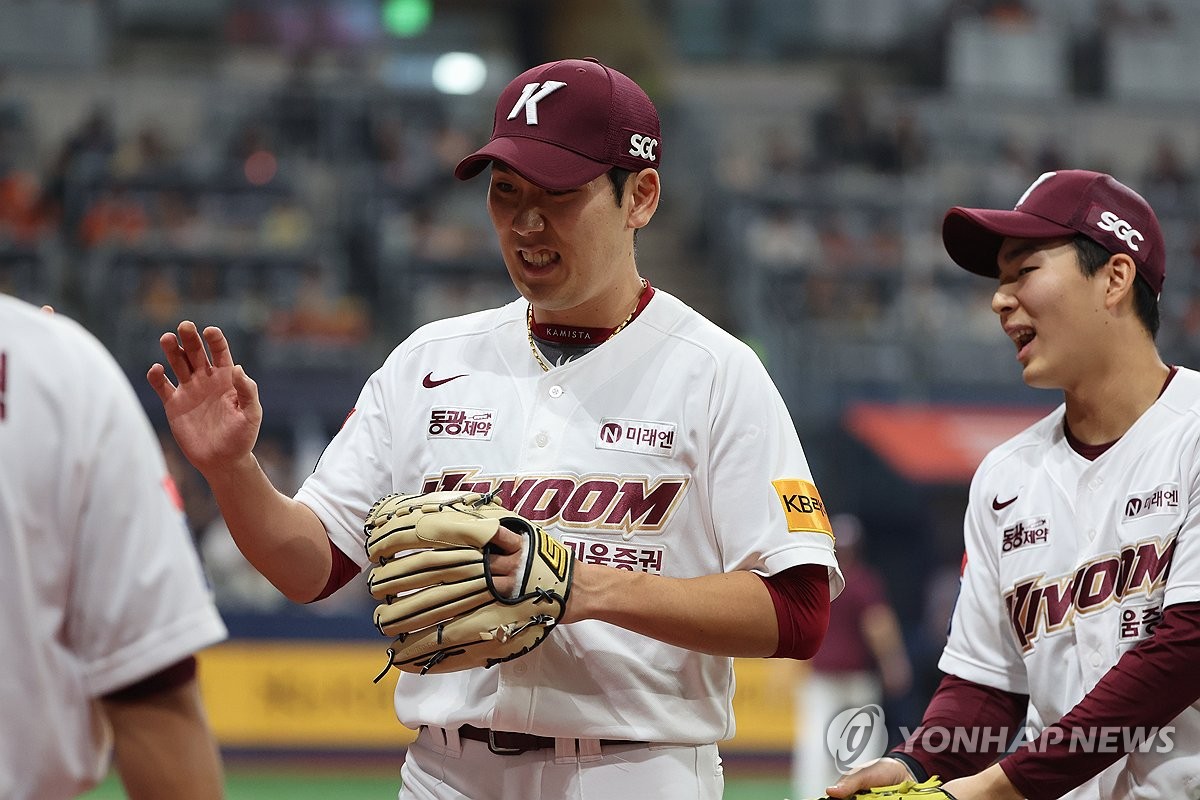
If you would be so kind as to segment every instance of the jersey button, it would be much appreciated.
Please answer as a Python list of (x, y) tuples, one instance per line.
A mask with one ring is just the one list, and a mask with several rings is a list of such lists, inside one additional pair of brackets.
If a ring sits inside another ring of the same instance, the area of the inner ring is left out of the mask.
[(1102, 656), (1098, 653), (1092, 653), (1090, 660), (1092, 666), (1097, 668), (1101, 666), (1102, 660)]
[(564, 391), (562, 387), (557, 385), (555, 385), (550, 387), (548, 391), (549, 395), (553, 398), (557, 398), (561, 397)]
[(549, 437), (546, 433), (542, 432), (537, 434), (535, 438), (535, 442), (538, 447), (545, 447), (549, 441)]
[(1096, 530), (1094, 529), (1089, 529), (1088, 534), (1087, 533), (1089, 540), (1094, 540), (1096, 536)]

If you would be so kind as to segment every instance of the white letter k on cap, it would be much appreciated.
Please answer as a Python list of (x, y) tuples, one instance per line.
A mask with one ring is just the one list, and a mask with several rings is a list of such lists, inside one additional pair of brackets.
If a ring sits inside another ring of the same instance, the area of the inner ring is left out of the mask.
[(512, 120), (517, 116), (521, 108), (525, 108), (526, 124), (531, 125), (538, 125), (537, 108), (537, 103), (553, 92), (565, 86), (564, 82), (551, 80), (542, 84), (536, 83), (530, 83), (525, 86), (521, 95), (506, 118)]

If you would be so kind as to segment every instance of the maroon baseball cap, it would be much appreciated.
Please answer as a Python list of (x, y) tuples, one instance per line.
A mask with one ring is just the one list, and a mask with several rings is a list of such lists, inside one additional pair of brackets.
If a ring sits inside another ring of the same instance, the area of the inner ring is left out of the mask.
[(615, 166), (635, 172), (648, 167), (658, 168), (661, 160), (661, 138), (658, 111), (644, 91), (628, 77), (592, 58), (556, 61), (535, 67), (516, 77), (502, 92), (496, 106), (493, 130), (489, 143), (459, 162), (453, 174), (462, 181), (478, 175), (491, 161), (499, 161), (537, 185), (550, 190), (567, 190), (586, 184)]
[(1003, 238), (1050, 239), (1084, 234), (1112, 253), (1124, 253), (1132, 258), (1139, 274), (1157, 294), (1161, 293), (1165, 277), (1165, 246), (1159, 222), (1153, 210), (1144, 198), (1109, 175), (1085, 170), (1062, 170), (1043, 173), (1025, 192), (1011, 211), (952, 207), (943, 220), (943, 242), (950, 257), (960, 266), (979, 275), (995, 278), (998, 274), (997, 258)]

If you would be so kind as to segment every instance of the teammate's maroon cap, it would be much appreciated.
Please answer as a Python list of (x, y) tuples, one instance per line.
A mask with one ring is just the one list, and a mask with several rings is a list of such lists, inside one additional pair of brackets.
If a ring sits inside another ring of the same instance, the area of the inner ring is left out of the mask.
[(1165, 277), (1165, 246), (1159, 222), (1153, 210), (1144, 198), (1109, 175), (1085, 170), (1063, 170), (1043, 173), (1025, 192), (1011, 211), (952, 207), (943, 220), (943, 241), (949, 255), (957, 264), (974, 273), (990, 277), (998, 276), (997, 258), (1003, 237), (1048, 239), (1084, 234), (1110, 252), (1127, 254), (1135, 262), (1138, 272), (1157, 295), (1161, 292)]
[(635, 172), (648, 167), (658, 168), (661, 160), (661, 136), (658, 112), (646, 93), (629, 77), (592, 59), (555, 61), (535, 67), (516, 77), (500, 95), (495, 111), (493, 131), (488, 143), (459, 162), (453, 174), (462, 181), (476, 176), (493, 160), (503, 163), (526, 179), (548, 190), (567, 190), (586, 184), (615, 166)]

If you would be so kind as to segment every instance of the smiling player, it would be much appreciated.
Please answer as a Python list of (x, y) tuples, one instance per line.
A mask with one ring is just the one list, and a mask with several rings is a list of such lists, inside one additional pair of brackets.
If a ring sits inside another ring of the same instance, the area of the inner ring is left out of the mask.
[[(148, 373), (183, 451), (210, 483), (235, 540), (252, 563), (291, 599), (304, 602), (327, 596), (365, 565), (363, 520), (377, 499), (392, 492), (493, 491), (506, 508), (540, 524), (574, 556), (574, 575), (561, 625), (534, 651), (490, 668), (398, 677), (394, 706), (401, 723), (420, 731), (403, 764), (401, 798), (562, 798), (716, 800), (724, 788), (717, 742), (732, 736), (733, 656), (809, 658), (823, 640), (830, 598), (842, 589), (829, 522), (787, 408), (751, 349), (642, 277), (634, 257), (634, 233), (648, 224), (660, 203), (662, 140), (657, 110), (636, 82), (595, 60), (567, 60), (537, 66), (516, 77), (498, 98), (491, 141), (459, 163), (455, 174), (464, 181), (489, 169), (486, 202), (509, 276), (522, 297), (502, 307), (428, 324), (400, 344), (362, 390), (354, 411), (294, 500), (274, 490), (250, 452), (262, 418), (255, 385), (235, 363), (221, 331), (185, 322), (160, 340), (178, 385), (156, 364)], [(493, 544), (511, 556), (519, 536), (498, 525)], [(515, 558), (492, 563), (492, 579), (511, 583)]]
[[(949, 638), (939, 665), (948, 674), (931, 700), (920, 728), (901, 749), (838, 782), (829, 794), (844, 798), (857, 788), (940, 774), (957, 800), (1066, 797), (1087, 800), (1200, 797), (1200, 533), (1200, 373), (1163, 363), (1155, 344), (1167, 251), (1156, 214), (1142, 197), (1107, 174), (1066, 169), (1039, 177), (1011, 210), (952, 208), (944, 219), (943, 240), (958, 265), (997, 282), (992, 304), (1029, 386), (1063, 391), (1064, 403), (1050, 415), (988, 454), (971, 484), (965, 523), (966, 562)], [(1036, 737), (994, 764), (1027, 715)], [(984, 746), (945, 747), (944, 734), (956, 734)]]

